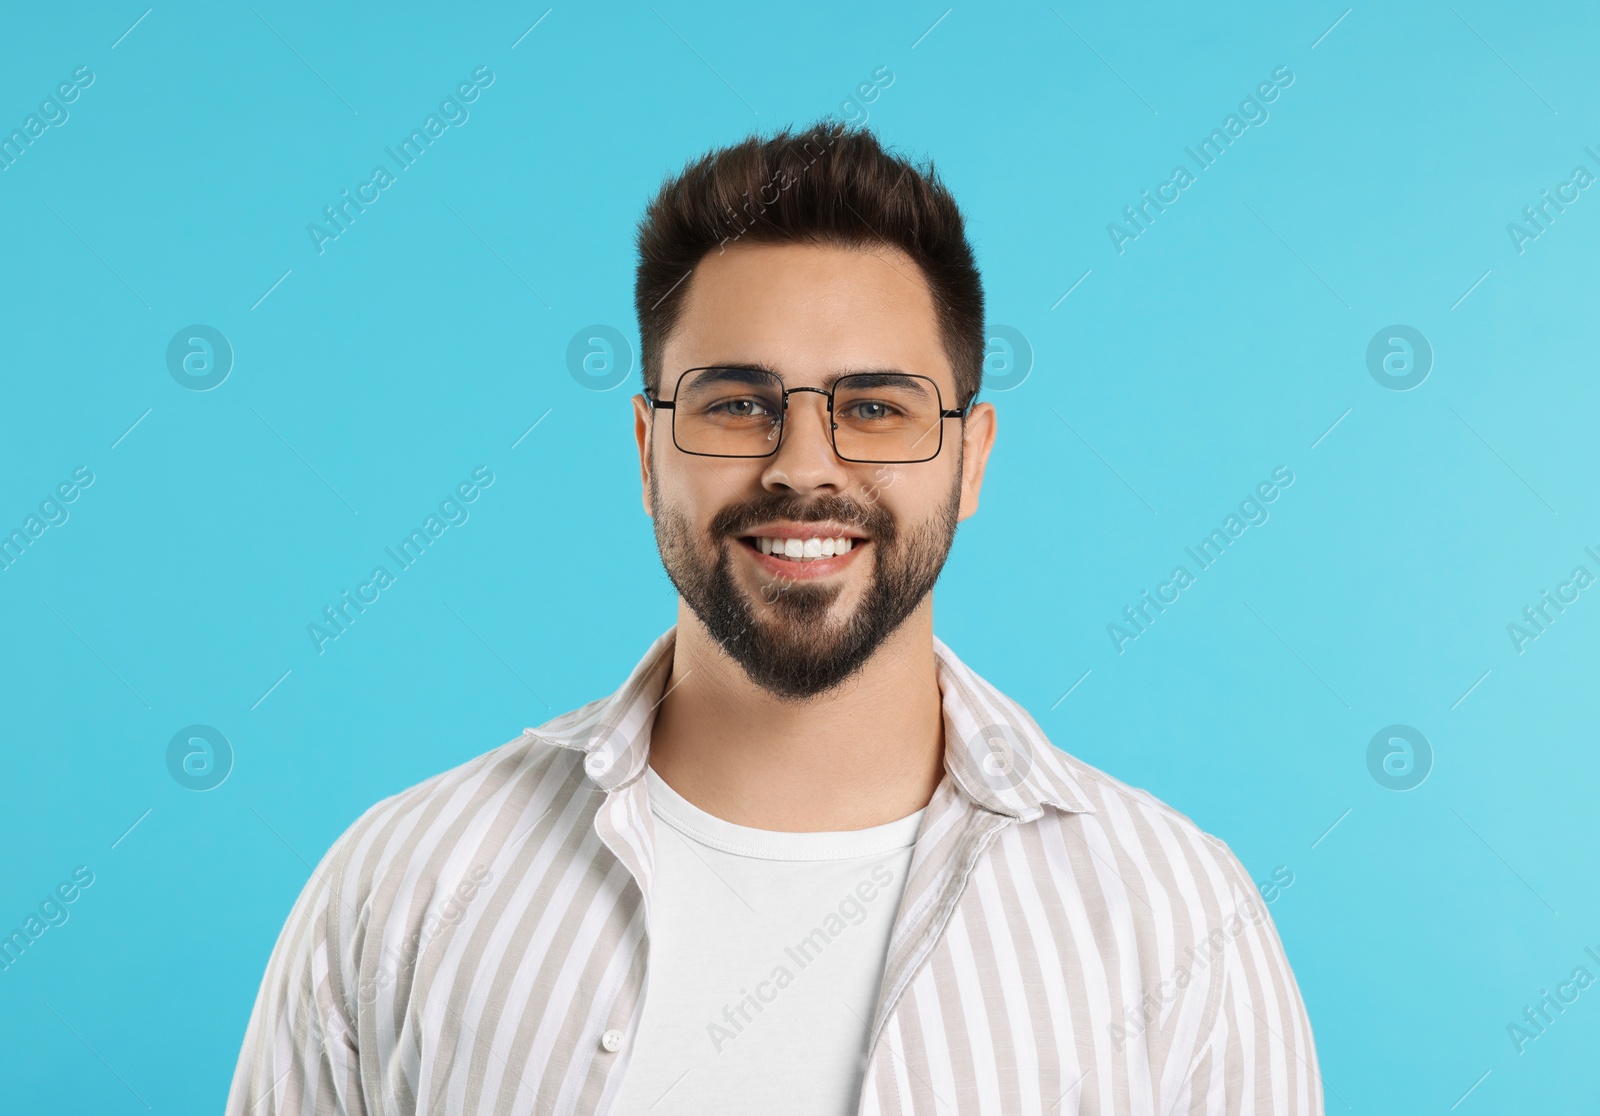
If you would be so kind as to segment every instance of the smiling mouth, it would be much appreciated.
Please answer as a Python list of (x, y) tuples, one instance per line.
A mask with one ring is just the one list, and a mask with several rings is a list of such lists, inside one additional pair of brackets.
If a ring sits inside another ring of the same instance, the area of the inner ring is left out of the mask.
[(845, 537), (782, 538), (758, 536), (747, 536), (738, 540), (744, 545), (774, 559), (802, 564), (843, 555), (866, 543), (870, 540)]

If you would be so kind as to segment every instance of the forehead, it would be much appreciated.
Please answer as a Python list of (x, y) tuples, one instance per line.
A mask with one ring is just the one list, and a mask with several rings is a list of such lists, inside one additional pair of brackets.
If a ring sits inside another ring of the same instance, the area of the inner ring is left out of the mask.
[(664, 347), (664, 380), (690, 367), (752, 361), (778, 370), (789, 385), (821, 383), (830, 372), (893, 369), (931, 377), (949, 398), (954, 398), (954, 377), (941, 342), (932, 291), (915, 262), (896, 248), (858, 249), (832, 245), (738, 244), (704, 258), (691, 276), (680, 317)]

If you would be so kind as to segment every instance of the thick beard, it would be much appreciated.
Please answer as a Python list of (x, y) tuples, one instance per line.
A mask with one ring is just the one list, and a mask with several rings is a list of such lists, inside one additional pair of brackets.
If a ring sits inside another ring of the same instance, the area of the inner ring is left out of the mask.
[[(959, 460), (955, 480), (942, 507), (928, 520), (904, 532), (881, 504), (861, 504), (837, 494), (806, 502), (776, 494), (721, 510), (712, 520), (705, 538), (696, 538), (691, 522), (661, 501), (654, 468), (650, 469), (650, 492), (654, 529), (664, 568), (670, 580), (715, 641), (738, 664), (752, 682), (785, 702), (804, 703), (831, 691), (857, 673), (934, 587), (948, 556), (958, 524), (961, 471)], [(855, 525), (870, 537), (875, 559), (872, 579), (857, 609), (842, 622), (827, 623), (827, 615), (843, 588), (773, 578), (760, 591), (766, 619), (758, 618), (732, 572), (733, 549), (746, 529), (776, 519), (812, 522), (831, 520)]]

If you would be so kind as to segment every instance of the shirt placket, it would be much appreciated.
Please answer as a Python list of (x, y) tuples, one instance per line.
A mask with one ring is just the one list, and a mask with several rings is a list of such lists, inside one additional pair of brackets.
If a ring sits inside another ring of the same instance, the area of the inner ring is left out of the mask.
[[(936, 948), (975, 867), (997, 834), (1018, 819), (986, 809), (951, 788), (948, 780), (933, 800), (936, 804), (944, 794), (943, 810), (957, 812), (954, 836), (949, 839), (949, 855), (939, 864), (930, 863), (938, 846), (947, 842), (927, 842), (920, 835), (907, 876), (907, 887), (891, 933), (888, 955), (864, 1063), (869, 1069), (879, 1056), (878, 1043), (906, 990)], [(939, 831), (939, 818), (925, 818), (921, 832)], [(864, 1088), (857, 1108), (858, 1113), (866, 1110), (868, 1099)], [(893, 1071), (886, 1066), (879, 1068), (879, 1074)]]
[(644, 778), (636, 778), (627, 784), (609, 791), (595, 818), (594, 827), (599, 838), (627, 870), (641, 893), (644, 931), (638, 947), (646, 960), (619, 990), (593, 1037), (602, 1067), (608, 1059), (606, 1099), (595, 1115), (603, 1116), (615, 1106), (639, 1030), (649, 978), (648, 964), (651, 886), (654, 867), (653, 828)]

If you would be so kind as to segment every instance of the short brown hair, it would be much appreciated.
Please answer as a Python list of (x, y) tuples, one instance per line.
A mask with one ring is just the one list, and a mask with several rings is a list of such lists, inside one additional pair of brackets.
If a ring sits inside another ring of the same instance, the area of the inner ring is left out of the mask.
[(917, 264), (932, 291), (943, 346), (954, 373), (958, 407), (965, 407), (981, 386), (986, 343), (982, 283), (957, 204), (929, 162), (921, 167), (885, 151), (872, 131), (823, 118), (797, 134), (786, 128), (767, 139), (754, 134), (735, 144), (710, 151), (665, 181), (638, 224), (635, 300), (641, 339), (641, 372), (646, 391), (655, 396), (660, 387), (664, 344), (680, 315), (688, 277), (705, 256), (737, 242), (822, 244), (867, 248), (889, 245), (903, 250)]

